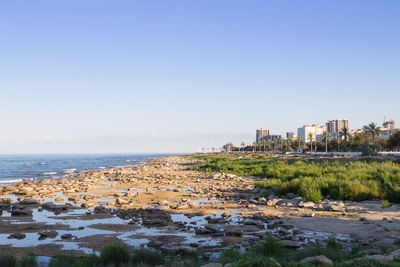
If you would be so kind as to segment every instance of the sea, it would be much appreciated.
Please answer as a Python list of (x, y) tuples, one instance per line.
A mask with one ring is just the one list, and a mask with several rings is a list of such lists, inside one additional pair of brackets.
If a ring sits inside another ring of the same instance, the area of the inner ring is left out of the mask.
[(145, 163), (146, 160), (161, 156), (166, 156), (166, 154), (42, 154), (32, 155), (0, 155), (0, 184), (16, 183), (32, 179), (55, 178), (63, 178), (80, 171), (89, 170), (99, 170), (116, 166), (132, 166)]

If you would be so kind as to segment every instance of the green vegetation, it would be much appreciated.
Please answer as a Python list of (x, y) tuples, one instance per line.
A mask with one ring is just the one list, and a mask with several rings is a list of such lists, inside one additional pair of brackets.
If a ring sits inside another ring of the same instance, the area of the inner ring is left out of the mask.
[(343, 200), (361, 201), (375, 199), (385, 199), (391, 202), (400, 202), (400, 163), (388, 160), (374, 160), (332, 159), (318, 160), (296, 159), (277, 159), (266, 156), (268, 155), (259, 156), (237, 157), (219, 154), (220, 155), (194, 155), (190, 156), (205, 162), (190, 167), (196, 170), (215, 171), (231, 173), (242, 176), (255, 176), (267, 179), (255, 183), (257, 187), (266, 189), (278, 195), (285, 195), (289, 193), (295, 193), (310, 201), (318, 202), (324, 197)]
[[(380, 263), (366, 260), (356, 261), (353, 263), (346, 264), (345, 261), (363, 257), (359, 252), (359, 247), (355, 247), (350, 251), (344, 251), (341, 244), (333, 237), (330, 237), (325, 247), (318, 246), (301, 250), (292, 250), (282, 248), (279, 242), (275, 241), (272, 236), (268, 235), (260, 244), (252, 248), (246, 253), (241, 255), (238, 250), (231, 249), (224, 252), (222, 256), (219, 260), (222, 264), (230, 263), (232, 267), (261, 267), (284, 266), (288, 267), (293, 266), (316, 266), (312, 264), (300, 264), (299, 262), (304, 258), (322, 255), (333, 261), (333, 266), (357, 266), (355, 267), (368, 266), (398, 266), (397, 262)], [(382, 252), (386, 254), (391, 251), (388, 247)]]
[(119, 244), (109, 244), (100, 250), (100, 256), (93, 254), (87, 257), (79, 258), (73, 257), (72, 255), (68, 256), (62, 255), (55, 257), (50, 263), (49, 267), (104, 267), (113, 266), (134, 267), (138, 266), (143, 267), (157, 266), (176, 267), (197, 267), (203, 264), (197, 253), (189, 253), (180, 257), (178, 260), (176, 255), (163, 255), (159, 252), (148, 249), (141, 249), (131, 253), (126, 246)]
[(0, 266), (14, 267), (17, 266), (17, 260), (14, 255), (9, 254), (5, 254), (0, 256)]
[(130, 258), (130, 254), (128, 249), (127, 247), (117, 243), (116, 244), (112, 244), (108, 245), (102, 249), (101, 248), (100, 255), (100, 261), (106, 265), (109, 264), (121, 265), (120, 264), (129, 262)]
[(382, 203), (381, 208), (389, 208), (391, 205), (389, 201), (387, 200), (382, 200)]
[[(353, 266), (357, 267), (366, 266), (380, 266), (385, 267), (394, 266), (398, 266), (398, 262), (381, 263), (363, 260), (359, 261), (362, 257), (359, 246), (354, 246), (351, 251), (344, 250), (342, 246), (334, 237), (330, 237), (327, 242), (326, 246), (321, 246), (306, 248), (302, 250), (295, 250), (282, 248), (281, 244), (270, 235), (267, 235), (259, 244), (251, 248), (246, 253), (241, 253), (236, 249), (231, 249), (223, 251), (221, 257), (217, 260), (223, 264), (229, 264), (233, 267), (244, 267), (251, 266), (255, 267), (272, 266), (283, 266), (287, 267), (296, 266), (316, 266), (311, 264), (300, 264), (299, 262), (304, 258), (322, 255), (333, 261), (333, 266)], [(149, 267), (154, 266), (177, 267), (198, 267), (205, 264), (201, 261), (198, 252), (193, 252), (183, 255), (163, 255), (152, 250), (142, 249), (133, 253), (126, 254), (128, 248), (119, 244), (111, 244), (102, 249), (99, 256), (93, 254), (86, 257), (75, 257), (71, 255), (56, 256), (50, 263), (49, 267), (118, 267)], [(18, 260), (16, 257), (10, 254), (0, 255), (0, 267), (36, 267), (37, 265), (33, 255), (27, 255)], [(394, 248), (386, 247), (381, 247), (381, 253), (388, 254), (392, 252)], [(358, 258), (358, 260), (350, 264), (345, 264), (345, 261)]]

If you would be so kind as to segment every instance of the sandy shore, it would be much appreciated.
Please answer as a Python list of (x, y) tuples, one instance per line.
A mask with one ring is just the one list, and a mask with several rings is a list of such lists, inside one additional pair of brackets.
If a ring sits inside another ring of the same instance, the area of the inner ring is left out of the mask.
[(55, 180), (49, 179), (0, 187), (0, 248), (2, 252), (12, 252), (18, 254), (32, 252), (38, 255), (51, 256), (72, 251), (78, 255), (98, 250), (106, 244), (114, 242), (124, 242), (133, 249), (143, 246), (166, 252), (182, 253), (196, 249), (206, 258), (215, 257), (222, 248), (237, 247), (244, 250), (259, 241), (266, 233), (271, 233), (279, 239), (285, 247), (295, 248), (324, 244), (329, 236), (333, 234), (348, 247), (358, 243), (365, 251), (378, 250), (380, 246), (395, 246), (399, 240), (400, 228), (400, 205), (394, 205), (389, 208), (383, 209), (380, 201), (370, 201), (361, 203), (326, 200), (318, 204), (306, 202), (301, 198), (295, 196), (291, 199), (282, 199), (271, 195), (266, 197), (264, 191), (253, 187), (256, 177), (240, 177), (229, 174), (218, 173), (210, 174), (186, 169), (195, 162), (182, 156), (171, 156), (150, 160), (148, 164), (134, 167), (119, 167), (96, 171), (80, 172), (76, 178)]

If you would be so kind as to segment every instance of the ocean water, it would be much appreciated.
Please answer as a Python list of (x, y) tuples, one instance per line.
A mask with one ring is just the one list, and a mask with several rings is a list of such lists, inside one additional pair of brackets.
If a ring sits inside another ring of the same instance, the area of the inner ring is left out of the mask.
[(84, 170), (97, 170), (115, 166), (120, 166), (137, 165), (143, 163), (145, 160), (160, 156), (164, 156), (164, 154), (39, 154), (37, 155), (0, 155), (0, 183), (20, 182), (25, 179), (40, 178), (60, 178)]

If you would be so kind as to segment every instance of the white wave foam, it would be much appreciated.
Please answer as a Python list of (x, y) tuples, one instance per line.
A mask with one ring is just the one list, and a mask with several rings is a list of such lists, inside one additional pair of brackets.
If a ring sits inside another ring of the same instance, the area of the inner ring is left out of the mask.
[(56, 172), (45, 172), (47, 173), (42, 173), (42, 175), (54, 175), (58, 173)]
[(101, 166), (97, 168), (101, 169), (105, 169), (107, 167)]
[(20, 179), (14, 179), (10, 180), (0, 180), (0, 184), (5, 183), (12, 183), (21, 182), (24, 180)]

